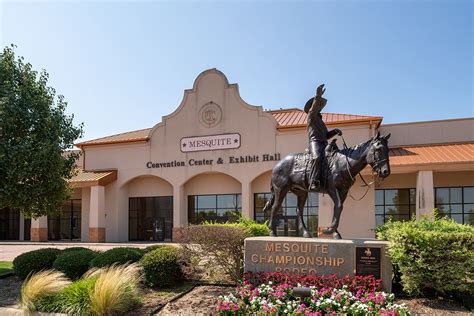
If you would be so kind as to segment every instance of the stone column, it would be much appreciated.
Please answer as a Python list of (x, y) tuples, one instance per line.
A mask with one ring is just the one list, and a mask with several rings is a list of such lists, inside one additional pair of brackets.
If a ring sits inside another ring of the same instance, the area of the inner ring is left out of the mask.
[(242, 192), (241, 196), (242, 210), (242, 216), (246, 218), (253, 219), (254, 219), (254, 208), (253, 195), (251, 185), (251, 183), (247, 182), (243, 182), (241, 192)]
[(32, 243), (33, 242), (43, 242), (48, 240), (48, 221), (47, 216), (43, 216), (36, 219), (32, 219), (31, 222), (31, 228), (30, 233)]
[(416, 194), (416, 219), (420, 220), (423, 215), (431, 216), (433, 210), (435, 206), (434, 199), (433, 172), (431, 171), (420, 171), (417, 173)]
[(173, 185), (173, 221), (172, 240), (176, 242), (180, 242), (181, 238), (181, 233), (180, 229), (188, 225), (187, 206), (187, 202), (184, 197), (184, 185)]
[(89, 230), (89, 242), (105, 242), (106, 231), (105, 226), (105, 186), (91, 186), (90, 197)]
[(88, 242), (89, 240), (89, 229), (90, 207), (91, 203), (90, 200), (91, 191), (90, 187), (84, 187), (86, 188), (82, 188), (81, 197), (81, 241), (84, 242)]
[(24, 235), (25, 229), (24, 224), (25, 220), (23, 215), (20, 211), (19, 220), (19, 240), (22, 241), (24, 240), (25, 233)]

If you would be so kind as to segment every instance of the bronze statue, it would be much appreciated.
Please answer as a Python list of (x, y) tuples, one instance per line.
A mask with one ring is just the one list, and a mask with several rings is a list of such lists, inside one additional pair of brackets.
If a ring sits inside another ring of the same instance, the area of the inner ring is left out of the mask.
[(308, 148), (309, 152), (313, 157), (311, 167), (309, 186), (309, 191), (315, 191), (319, 190), (320, 184), (320, 175), (321, 163), (328, 140), (337, 135), (341, 136), (342, 132), (338, 129), (335, 129), (329, 132), (322, 118), (321, 111), (325, 106), (327, 102), (327, 100), (321, 96), (325, 93), (324, 84), (317, 87), (316, 96), (307, 101), (304, 107), (304, 111), (308, 114), (307, 121), (307, 125), (309, 144)]
[(327, 102), (322, 96), (325, 90), (323, 84), (317, 88), (316, 96), (307, 101), (304, 111), (308, 113), (309, 154), (303, 153), (291, 153), (278, 162), (272, 170), (271, 189), (271, 197), (264, 207), (264, 212), (271, 208), (271, 213), (269, 225), (271, 231), (270, 236), (277, 236), (277, 214), (287, 193), (291, 190), (297, 197), (297, 212), (299, 227), (303, 232), (303, 237), (311, 238), (303, 219), (303, 212), (308, 192), (314, 191), (328, 194), (334, 203), (333, 219), (330, 227), (324, 230), (324, 234), (332, 234), (334, 239), (340, 239), (342, 235), (337, 231), (344, 202), (351, 186), (354, 184), (356, 176), (369, 164), (379, 177), (384, 178), (390, 175), (389, 153), (388, 142), (390, 135), (381, 136), (379, 131), (376, 136), (356, 146), (339, 150), (334, 140), (328, 145), (327, 140), (336, 135), (342, 135), (341, 131), (337, 129), (328, 132), (320, 112)]

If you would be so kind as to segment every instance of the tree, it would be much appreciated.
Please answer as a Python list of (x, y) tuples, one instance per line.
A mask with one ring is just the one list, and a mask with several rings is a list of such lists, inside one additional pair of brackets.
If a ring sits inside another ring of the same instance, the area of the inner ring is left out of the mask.
[(63, 201), (69, 197), (71, 192), (66, 180), (74, 175), (75, 169), (75, 161), (79, 158), (79, 153), (65, 153), (73, 147), (73, 142), (83, 135), (83, 123), (78, 126), (73, 126), (73, 115), (69, 116), (65, 114), (67, 103), (62, 95), (56, 96), (55, 89), (47, 85), (49, 76), (44, 69), (39, 73), (33, 70), (31, 64), (25, 62), (23, 57), (15, 57), (14, 44), (10, 47), (5, 47), (0, 56), (0, 209), (7, 208), (19, 210), (27, 217), (37, 217), (54, 213), (61, 209)]

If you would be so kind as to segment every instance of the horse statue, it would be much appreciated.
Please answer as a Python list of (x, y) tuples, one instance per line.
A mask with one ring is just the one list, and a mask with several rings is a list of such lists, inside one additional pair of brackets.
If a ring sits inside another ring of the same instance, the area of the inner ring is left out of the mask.
[[(369, 164), (378, 177), (385, 178), (390, 175), (389, 153), (388, 142), (390, 135), (381, 136), (379, 131), (376, 136), (358, 145), (340, 150), (336, 147), (335, 140), (326, 147), (326, 156), (322, 165), (322, 185), (317, 192), (328, 194), (334, 203), (333, 219), (330, 227), (326, 228), (323, 233), (332, 235), (334, 239), (341, 239), (338, 228), (344, 202), (351, 187), (355, 181), (355, 177)], [(278, 162), (272, 170), (271, 189), (271, 197), (264, 207), (263, 212), (268, 211), (271, 207), (271, 214), (269, 224), (270, 236), (277, 236), (277, 214), (287, 193), (291, 190), (297, 197), (297, 203), (298, 229), (303, 231), (303, 237), (311, 238), (303, 219), (303, 212), (308, 194), (308, 178), (311, 155), (304, 153), (291, 153)]]

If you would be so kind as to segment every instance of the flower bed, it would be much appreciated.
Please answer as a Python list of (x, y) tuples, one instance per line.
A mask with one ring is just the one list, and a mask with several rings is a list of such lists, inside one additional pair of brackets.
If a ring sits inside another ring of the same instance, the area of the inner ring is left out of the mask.
[(341, 289), (331, 288), (318, 288), (314, 286), (310, 286), (311, 294), (309, 297), (302, 299), (293, 295), (293, 285), (287, 283), (276, 285), (270, 281), (255, 287), (248, 283), (244, 283), (242, 286), (238, 287), (236, 293), (219, 297), (217, 309), (220, 315), (264, 314), (307, 315), (334, 315), (338, 314), (361, 315), (409, 315), (408, 309), (403, 305), (398, 305), (393, 303), (394, 295), (381, 292), (364, 292), (360, 289), (354, 293), (348, 290), (344, 284)]
[(243, 278), (244, 282), (257, 286), (264, 283), (272, 282), (272, 284), (287, 284), (294, 287), (299, 285), (304, 286), (314, 286), (318, 288), (331, 288), (342, 289), (344, 285), (347, 290), (354, 293), (358, 291), (367, 292), (382, 291), (382, 280), (374, 278), (373, 276), (347, 276), (340, 278), (335, 275), (335, 274), (323, 276), (317, 275), (310, 275), (288, 274), (277, 272), (263, 272), (259, 273), (245, 272)]

